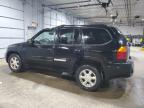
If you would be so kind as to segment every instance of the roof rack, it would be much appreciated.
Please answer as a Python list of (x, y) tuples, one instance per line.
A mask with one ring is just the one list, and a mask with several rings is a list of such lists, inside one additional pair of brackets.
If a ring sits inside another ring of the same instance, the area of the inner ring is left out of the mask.
[(88, 25), (61, 25), (53, 28), (55, 28), (68, 27), (107, 27), (107, 25), (103, 24), (92, 24)]

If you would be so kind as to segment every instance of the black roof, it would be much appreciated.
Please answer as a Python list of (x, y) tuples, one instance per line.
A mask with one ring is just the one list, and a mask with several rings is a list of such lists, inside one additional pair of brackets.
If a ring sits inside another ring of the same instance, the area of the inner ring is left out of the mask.
[(60, 28), (67, 27), (65, 28), (72, 27), (76, 27), (80, 28), (87, 27), (99, 27), (106, 28), (110, 27), (110, 26), (103, 24), (93, 24), (89, 25), (61, 25), (56, 27), (43, 29), (46, 30), (58, 28)]
[(63, 25), (55, 27), (53, 28), (66, 27), (109, 27), (107, 25), (103, 24), (93, 24), (89, 25)]

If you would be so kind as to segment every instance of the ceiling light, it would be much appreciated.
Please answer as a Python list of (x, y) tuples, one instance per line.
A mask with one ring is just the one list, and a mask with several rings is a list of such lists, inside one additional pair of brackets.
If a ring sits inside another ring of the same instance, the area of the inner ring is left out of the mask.
[(144, 17), (143, 19), (140, 20), (144, 21)]

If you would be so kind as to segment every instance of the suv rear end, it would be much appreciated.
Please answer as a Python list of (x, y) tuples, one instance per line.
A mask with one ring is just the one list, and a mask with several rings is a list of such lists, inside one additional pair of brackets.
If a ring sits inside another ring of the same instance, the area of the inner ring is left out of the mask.
[(110, 79), (122, 77), (129, 77), (133, 74), (133, 70), (134, 64), (132, 60), (131, 61), (130, 53), (130, 49), (125, 38), (121, 32), (116, 28), (112, 27), (109, 27), (109, 31), (111, 32), (113, 39), (114, 48), (113, 51), (113, 62), (110, 62), (104, 66), (105, 78), (107, 79), (105, 80)]
[(102, 76), (104, 80), (109, 80), (114, 78), (125, 77), (129, 77), (132, 75), (133, 71), (133, 61), (131, 60), (130, 53), (130, 49), (124, 36), (123, 35), (117, 28), (103, 25), (104, 26), (93, 26), (82, 28), (83, 39), (84, 43), (84, 60), (85, 58), (86, 62), (89, 62), (96, 67), (101, 71), (103, 76)]

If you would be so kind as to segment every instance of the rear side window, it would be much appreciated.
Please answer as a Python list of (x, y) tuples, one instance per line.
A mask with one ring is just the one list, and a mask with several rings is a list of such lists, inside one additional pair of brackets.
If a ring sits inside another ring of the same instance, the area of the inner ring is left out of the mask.
[(82, 30), (83, 34), (83, 38), (86, 44), (103, 44), (109, 42), (111, 39), (111, 37), (108, 32), (104, 29), (90, 28), (86, 28), (88, 29), (84, 29)]
[(127, 41), (125, 37), (122, 33), (118, 28), (111, 27), (111, 29), (114, 35), (112, 36), (115, 36), (116, 39), (118, 39), (119, 44), (124, 45), (128, 44), (127, 43)]

